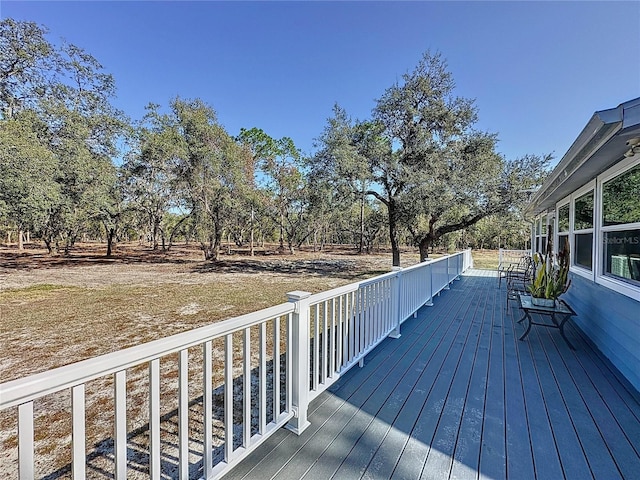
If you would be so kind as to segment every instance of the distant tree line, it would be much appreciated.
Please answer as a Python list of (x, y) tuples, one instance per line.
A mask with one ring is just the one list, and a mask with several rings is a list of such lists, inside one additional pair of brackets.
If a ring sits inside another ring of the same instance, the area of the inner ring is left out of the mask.
[(44, 242), (51, 255), (71, 249), (79, 239), (100, 239), (106, 242), (106, 255), (111, 255), (119, 239), (148, 241), (151, 248), (169, 250), (176, 241), (198, 242), (206, 259), (217, 260), (225, 243), (253, 250), (256, 245), (272, 242), (291, 254), (304, 245), (351, 244), (360, 252), (369, 252), (377, 245), (391, 245), (394, 265), (399, 265), (401, 246), (417, 246), (425, 259), (434, 248), (517, 246), (526, 239), (520, 214), (527, 191), (540, 184), (548, 170), (550, 156), (529, 155), (509, 161), (496, 152), (497, 134), (475, 130), (478, 113), (473, 101), (454, 95), (454, 79), (440, 55), (426, 52), (415, 69), (385, 91), (377, 101), (370, 119), (355, 122), (338, 104), (316, 140), (316, 153), (304, 156), (289, 137), (273, 138), (259, 128), (244, 129), (232, 136), (220, 124), (213, 108), (199, 99), (174, 98), (165, 106), (149, 104), (143, 119), (133, 120), (114, 107), (115, 81), (92, 55), (66, 42), (57, 47), (46, 38), (47, 29), (34, 23), (5, 19), (0, 22), (0, 227), (6, 236), (15, 231), (20, 249), (26, 232)]

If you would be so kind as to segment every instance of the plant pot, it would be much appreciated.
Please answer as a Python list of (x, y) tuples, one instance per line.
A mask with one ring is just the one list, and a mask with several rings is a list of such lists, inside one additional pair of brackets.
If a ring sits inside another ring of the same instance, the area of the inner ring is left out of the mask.
[(555, 306), (555, 299), (551, 299), (535, 297), (532, 297), (532, 304), (536, 306), (548, 307), (551, 308)]

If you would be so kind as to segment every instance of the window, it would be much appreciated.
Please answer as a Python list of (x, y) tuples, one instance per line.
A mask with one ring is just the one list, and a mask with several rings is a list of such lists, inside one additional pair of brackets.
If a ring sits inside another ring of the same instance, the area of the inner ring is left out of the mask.
[(574, 243), (575, 247), (574, 263), (590, 270), (592, 269), (592, 255), (593, 237), (593, 233), (585, 233), (581, 234), (576, 234)]
[(602, 273), (606, 276), (618, 279), (633, 285), (640, 285), (640, 163), (603, 183), (602, 190), (602, 256), (603, 260)]
[(558, 233), (569, 233), (570, 211), (569, 205), (568, 203), (558, 208), (558, 216), (557, 214), (558, 222)]
[(574, 221), (574, 231), (593, 228), (593, 190), (575, 200)]
[[(635, 156), (622, 160), (590, 182), (557, 203), (555, 211), (548, 213), (549, 220), (547, 234), (549, 241), (557, 241), (554, 251), (558, 253), (569, 251), (572, 273), (582, 276), (619, 293), (640, 301), (640, 158)], [(542, 237), (542, 222), (536, 226), (536, 240)], [(557, 230), (554, 238), (553, 225)]]
[(574, 200), (573, 230), (574, 234), (574, 241), (573, 264), (591, 270), (592, 270), (593, 244), (593, 223), (594, 201), (594, 191), (592, 190), (587, 193), (579, 197)]
[(621, 225), (631, 223), (640, 223), (640, 164), (603, 184), (603, 226)]
[(569, 243), (570, 219), (570, 204), (567, 203), (558, 207), (556, 216), (557, 220), (557, 228), (558, 232), (556, 253), (563, 254), (570, 250)]
[(603, 236), (604, 250), (603, 248), (604, 259), (603, 272), (606, 275), (618, 278), (636, 285), (640, 285), (640, 229), (635, 229), (611, 232), (604, 232)]
[(593, 216), (594, 192), (590, 191), (574, 200), (574, 264), (592, 270), (593, 233)]
[(543, 215), (535, 220), (535, 239), (534, 250), (537, 252), (546, 253), (547, 247), (547, 215)]

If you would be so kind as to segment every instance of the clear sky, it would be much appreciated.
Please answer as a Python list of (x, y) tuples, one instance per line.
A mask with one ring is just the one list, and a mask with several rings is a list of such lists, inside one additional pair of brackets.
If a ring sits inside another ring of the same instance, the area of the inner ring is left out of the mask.
[(510, 159), (523, 155), (554, 153), (558, 162), (595, 111), (615, 106), (640, 95), (640, 1), (567, 2), (123, 2), (41, 2), (1, 0), (0, 16), (42, 23), (50, 29), (49, 39), (57, 43), (61, 37), (93, 54), (115, 78), (119, 95), (114, 104), (134, 119), (140, 119), (149, 101), (166, 106), (172, 97), (201, 98), (216, 110), (220, 121), (232, 136), (242, 128), (260, 127), (273, 137), (290, 136), (306, 154), (314, 152), (313, 139), (320, 135), (336, 101), (355, 119), (368, 119), (378, 97), (406, 72), (412, 70), (426, 49), (443, 53), (456, 82), (458, 95), (476, 99), (480, 119), (478, 128), (500, 134), (499, 150)]

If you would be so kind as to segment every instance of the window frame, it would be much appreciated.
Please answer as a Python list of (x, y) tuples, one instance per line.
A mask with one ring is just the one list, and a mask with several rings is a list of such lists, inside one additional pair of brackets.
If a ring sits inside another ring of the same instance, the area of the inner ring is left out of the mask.
[[(553, 253), (557, 255), (559, 252), (559, 248), (560, 244), (559, 237), (562, 236), (567, 236), (569, 243), (569, 253), (573, 252), (573, 244), (571, 232), (571, 194), (560, 201), (556, 204), (555, 215), (555, 222), (554, 241), (553, 245), (554, 245)], [(568, 226), (567, 230), (560, 231), (560, 209), (567, 206), (569, 210), (568, 221)]]
[(598, 249), (594, 271), (595, 276), (594, 281), (598, 284), (625, 295), (634, 299), (640, 301), (640, 286), (625, 281), (612, 276), (607, 275), (604, 271), (604, 256), (606, 252), (604, 245), (604, 233), (635, 229), (640, 229), (640, 222), (603, 226), (603, 200), (604, 184), (613, 179), (640, 165), (640, 155), (637, 154), (632, 157), (624, 159), (614, 166), (599, 175), (597, 179), (597, 190), (596, 205), (595, 209), (600, 213), (596, 216), (597, 238), (596, 245)]
[[(570, 195), (570, 224), (569, 228), (570, 250), (570, 271), (593, 281), (596, 263), (596, 256), (597, 244), (596, 239), (598, 212), (598, 200), (597, 183), (595, 178)], [(577, 199), (589, 193), (591, 191), (593, 195), (593, 215), (591, 228), (575, 230), (575, 204)], [(576, 248), (576, 234), (588, 234), (592, 234), (591, 257), (591, 269), (584, 266), (580, 265), (575, 262)]]
[[(544, 211), (534, 218), (533, 235), (532, 241), (533, 239), (532, 249), (534, 253), (540, 252), (544, 255), (548, 244), (549, 220), (553, 220), (553, 211)], [(545, 244), (545, 249), (541, 250), (543, 239)]]

